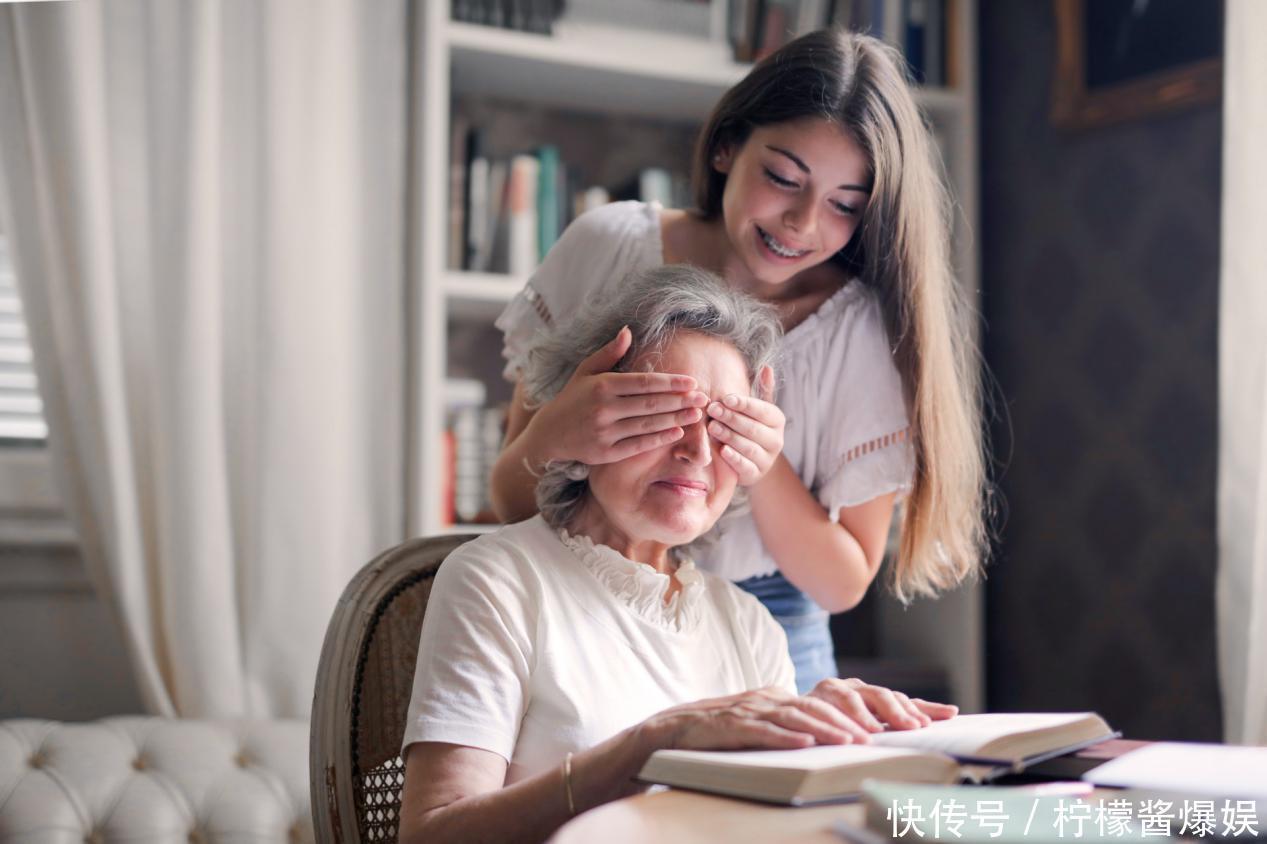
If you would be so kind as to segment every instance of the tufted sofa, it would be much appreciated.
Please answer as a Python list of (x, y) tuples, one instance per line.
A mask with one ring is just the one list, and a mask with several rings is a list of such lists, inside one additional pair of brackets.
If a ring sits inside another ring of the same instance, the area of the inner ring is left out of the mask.
[(198, 721), (124, 716), (81, 725), (34, 720), (0, 721), (0, 844), (109, 844), (126, 841), (130, 844), (227, 844), (231, 842), (313, 842), (314, 836), (310, 811), (308, 768), (309, 724), (293, 720)]

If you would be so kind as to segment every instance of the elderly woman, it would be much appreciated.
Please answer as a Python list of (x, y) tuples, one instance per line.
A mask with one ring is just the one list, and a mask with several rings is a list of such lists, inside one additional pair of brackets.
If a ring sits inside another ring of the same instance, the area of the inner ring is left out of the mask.
[[(665, 748), (795, 747), (868, 741), (870, 731), (920, 726), (955, 713), (954, 707), (920, 701), (855, 680), (827, 680), (798, 698), (783, 631), (756, 599), (724, 580), (696, 570), (685, 549), (712, 527), (734, 499), (737, 480), (697, 408), (679, 411), (676, 439), (654, 450), (604, 465), (554, 464), (547, 466), (537, 490), (540, 515), (470, 542), (452, 553), (437, 574), (423, 628), (404, 746), (405, 774), (400, 841), (542, 840), (574, 814), (631, 792), (631, 781), (654, 750)], [(544, 402), (572, 378), (595, 377), (595, 390), (615, 379), (643, 379), (653, 391), (695, 389), (740, 408), (770, 363), (779, 336), (778, 322), (766, 307), (721, 285), (703, 271), (679, 265), (655, 268), (630, 279), (617, 299), (590, 308), (537, 353), (524, 380), (535, 400)], [(625, 324), (633, 343), (614, 373), (601, 358), (601, 348)]]

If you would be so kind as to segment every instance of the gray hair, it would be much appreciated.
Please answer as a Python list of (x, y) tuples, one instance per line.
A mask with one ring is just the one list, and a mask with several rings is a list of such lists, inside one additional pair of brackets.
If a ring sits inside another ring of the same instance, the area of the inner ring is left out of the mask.
[[(690, 331), (726, 342), (739, 352), (746, 366), (754, 395), (762, 367), (773, 364), (782, 331), (773, 308), (727, 286), (713, 273), (688, 265), (666, 265), (631, 274), (609, 295), (598, 295), (568, 324), (535, 349), (529, 357), (522, 381), (529, 406), (538, 406), (556, 396), (568, 382), (582, 361), (612, 340), (624, 325), (630, 327), (632, 344), (614, 371), (625, 371), (632, 361), (647, 353), (660, 354), (680, 331)], [(578, 461), (554, 461), (547, 463), (536, 487), (536, 503), (544, 519), (555, 528), (570, 526), (587, 497), (589, 466)]]

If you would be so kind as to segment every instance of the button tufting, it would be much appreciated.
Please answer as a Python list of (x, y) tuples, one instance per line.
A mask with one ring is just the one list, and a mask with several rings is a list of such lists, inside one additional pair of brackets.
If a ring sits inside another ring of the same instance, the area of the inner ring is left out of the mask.
[(247, 767), (250, 763), (250, 758), (244, 750), (235, 755), (234, 760), (239, 767)]
[(131, 762), (133, 770), (141, 771), (146, 768), (146, 763), (144, 757), (137, 757)]
[(188, 833), (188, 841), (192, 844), (202, 844), (204, 838), (201, 832), (196, 827)]
[(85, 837), (86, 844), (103, 844), (105, 838), (99, 830), (93, 830), (90, 834)]
[(46, 761), (44, 756), (41, 752), (37, 752), (29, 758), (28, 763), (31, 768), (39, 769), (43, 767)]

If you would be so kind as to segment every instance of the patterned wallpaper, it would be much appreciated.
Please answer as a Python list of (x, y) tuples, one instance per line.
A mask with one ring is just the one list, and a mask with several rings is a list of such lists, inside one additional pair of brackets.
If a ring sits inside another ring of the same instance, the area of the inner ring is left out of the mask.
[(1006, 504), (998, 553), (987, 580), (988, 702), (994, 710), (1096, 709), (1131, 738), (1210, 740), (1221, 738), (1214, 611), (1217, 343), (1221, 114), (1219, 105), (1072, 134), (1054, 130), (1047, 117), (1054, 52), (1054, 18), (1050, 0), (982, 0), (980, 8), (981, 80), (981, 248), (986, 357), (1010, 412), (1011, 431), (1000, 421), (993, 430), (997, 456), (1006, 462), (999, 481)]

